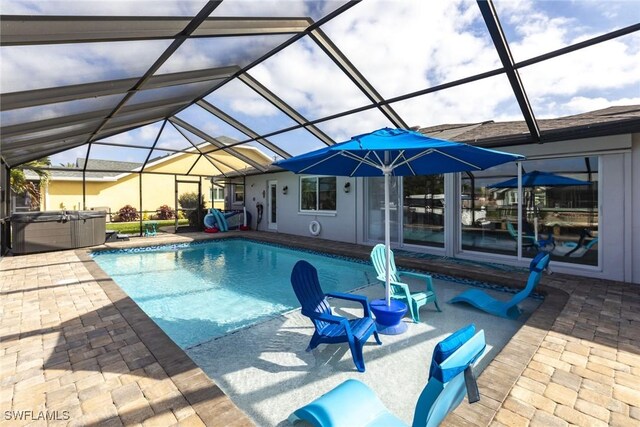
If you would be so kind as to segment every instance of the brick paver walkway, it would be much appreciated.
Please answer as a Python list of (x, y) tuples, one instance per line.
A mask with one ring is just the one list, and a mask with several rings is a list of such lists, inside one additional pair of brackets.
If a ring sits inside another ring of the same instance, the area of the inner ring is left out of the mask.
[[(220, 390), (86, 255), (86, 251), (65, 251), (52, 253), (3, 258), (0, 262), (1, 304), (0, 343), (0, 423), (14, 425), (252, 425), (250, 421)], [(480, 376), (479, 383), (482, 399), (477, 405), (463, 404), (445, 420), (447, 425), (507, 426), (604, 425), (640, 426), (640, 286), (555, 274), (543, 279), (541, 289), (548, 294), (544, 302)], [(438, 260), (425, 260), (397, 257), (398, 265), (506, 284), (524, 284), (525, 276)], [(368, 259), (369, 247), (280, 234), (247, 232), (243, 236)], [(194, 238), (227, 237), (235, 234), (209, 236), (199, 233), (185, 236), (165, 235), (110, 245), (116, 247), (190, 240)], [(58, 419), (48, 421), (36, 418), (47, 415)]]

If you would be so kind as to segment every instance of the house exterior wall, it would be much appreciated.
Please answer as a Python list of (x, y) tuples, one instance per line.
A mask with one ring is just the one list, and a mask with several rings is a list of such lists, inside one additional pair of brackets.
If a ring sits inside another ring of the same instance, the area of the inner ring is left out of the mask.
[[(300, 190), (299, 180), (300, 176), (289, 172), (281, 172), (247, 177), (245, 183), (245, 199), (246, 207), (252, 216), (252, 228), (256, 228), (257, 211), (256, 204), (261, 202), (265, 208), (262, 220), (257, 229), (263, 231), (274, 231), (268, 229), (267, 222), (267, 187), (269, 181), (277, 180), (277, 231), (283, 233), (310, 236), (309, 227), (310, 222), (314, 220), (319, 222), (321, 226), (321, 231), (318, 238), (355, 243), (357, 239), (356, 233), (358, 204), (356, 203), (357, 191), (354, 178), (337, 177), (336, 184), (336, 213), (314, 213), (300, 212), (299, 208)], [(351, 183), (350, 191), (345, 194), (344, 185), (347, 181)], [(281, 192), (284, 186), (289, 187), (286, 195)]]
[[(598, 267), (554, 262), (554, 271), (635, 283), (640, 283), (640, 134), (622, 135), (526, 146), (503, 147), (499, 150), (522, 154), (530, 158), (594, 155), (599, 156), (599, 204), (600, 208), (599, 245), (600, 262)], [(363, 179), (337, 177), (337, 213), (330, 215), (312, 215), (299, 212), (298, 204), (300, 187), (299, 176), (288, 172), (251, 176), (246, 178), (246, 205), (254, 219), (251, 227), (255, 229), (256, 203), (264, 204), (264, 216), (258, 230), (268, 231), (266, 217), (268, 208), (266, 198), (268, 180), (278, 180), (278, 232), (309, 236), (309, 222), (316, 219), (322, 226), (322, 231), (318, 237), (338, 241), (369, 244), (366, 238)], [(487, 254), (452, 254), (457, 256), (487, 260), (493, 255)], [(351, 181), (351, 193), (344, 193), (343, 187), (346, 181)], [(281, 189), (286, 185), (289, 193), (283, 196)], [(512, 263), (526, 265), (527, 260)], [(451, 240), (455, 244), (454, 235)]]
[[(85, 187), (86, 208), (109, 208), (111, 213), (117, 212), (122, 207), (128, 204), (140, 210), (139, 185), (139, 179), (138, 174), (129, 174), (117, 181), (97, 182), (87, 181)], [(143, 193), (142, 206), (142, 211), (154, 211), (160, 206), (165, 204), (173, 208), (175, 204), (175, 183), (173, 175), (165, 175), (143, 174), (142, 181), (142, 189)], [(83, 190), (81, 181), (73, 181), (51, 180), (47, 187), (42, 209), (47, 210), (70, 209), (82, 209), (82, 194)], [(209, 209), (212, 203), (209, 189), (209, 181), (203, 178), (202, 187), (205, 204)], [(186, 186), (182, 192), (197, 191), (195, 186)], [(214, 207), (221, 209), (224, 201), (215, 201)]]
[(629, 156), (629, 173), (627, 177), (630, 179), (630, 185), (626, 186), (631, 198), (628, 202), (629, 206), (629, 215), (630, 224), (626, 229), (631, 231), (625, 233), (632, 241), (630, 251), (626, 255), (626, 262), (631, 264), (631, 283), (640, 283), (640, 133), (635, 133), (632, 138), (632, 151)]

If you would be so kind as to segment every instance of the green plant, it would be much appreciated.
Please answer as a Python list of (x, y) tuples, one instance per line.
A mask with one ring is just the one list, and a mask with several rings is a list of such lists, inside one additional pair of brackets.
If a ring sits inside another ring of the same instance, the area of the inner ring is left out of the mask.
[[(13, 192), (17, 194), (25, 194), (29, 196), (30, 204), (32, 209), (37, 209), (40, 205), (40, 188), (48, 183), (50, 176), (49, 172), (38, 168), (45, 168), (51, 166), (50, 158), (46, 157), (41, 159), (25, 163), (19, 168), (12, 168), (10, 171), (10, 187)], [(23, 169), (31, 169), (39, 176), (39, 185), (27, 180)]]
[(139, 218), (138, 210), (130, 205), (125, 205), (125, 206), (118, 210), (118, 217), (119, 221), (124, 222), (133, 221)]
[(174, 210), (166, 204), (161, 206), (156, 210), (157, 212), (157, 219), (163, 220), (170, 219), (174, 218), (175, 214)]
[(188, 192), (180, 195), (178, 201), (180, 205), (183, 209), (196, 209), (198, 205), (199, 199), (197, 192)]

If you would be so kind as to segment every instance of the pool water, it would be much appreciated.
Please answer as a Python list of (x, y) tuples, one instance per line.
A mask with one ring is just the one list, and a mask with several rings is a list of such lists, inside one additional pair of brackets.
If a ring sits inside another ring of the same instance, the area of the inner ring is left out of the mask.
[(149, 250), (137, 248), (93, 253), (94, 260), (177, 344), (186, 349), (264, 320), (273, 316), (300, 307), (291, 285), (290, 277), (293, 266), (300, 258), (310, 262), (318, 271), (321, 286), (325, 292), (345, 292), (376, 281), (374, 268), (367, 264), (240, 239), (229, 239), (177, 248), (173, 246), (160, 246)]

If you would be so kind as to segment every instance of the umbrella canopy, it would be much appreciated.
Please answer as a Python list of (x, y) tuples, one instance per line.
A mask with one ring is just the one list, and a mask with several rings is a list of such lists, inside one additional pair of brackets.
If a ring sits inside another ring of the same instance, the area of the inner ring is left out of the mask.
[[(552, 173), (535, 170), (522, 175), (522, 187), (553, 186), (575, 186), (590, 185), (591, 181), (585, 181), (567, 177)], [(517, 178), (513, 178), (487, 186), (490, 188), (518, 188), (518, 182)]]
[(355, 136), (350, 140), (274, 163), (285, 169), (298, 173), (340, 176), (355, 176), (368, 177), (383, 176), (387, 170), (393, 176), (424, 175), (481, 170), (507, 162), (522, 159), (522, 156), (429, 137), (417, 132), (401, 129), (384, 128), (367, 134)]
[(507, 162), (524, 159), (523, 156), (432, 138), (411, 130), (383, 128), (370, 133), (355, 136), (350, 140), (308, 153), (277, 162), (274, 164), (296, 173), (338, 176), (385, 177), (385, 235), (386, 257), (386, 302), (390, 305), (390, 279), (389, 275), (390, 265), (389, 176), (427, 175), (456, 172), (481, 170)]

